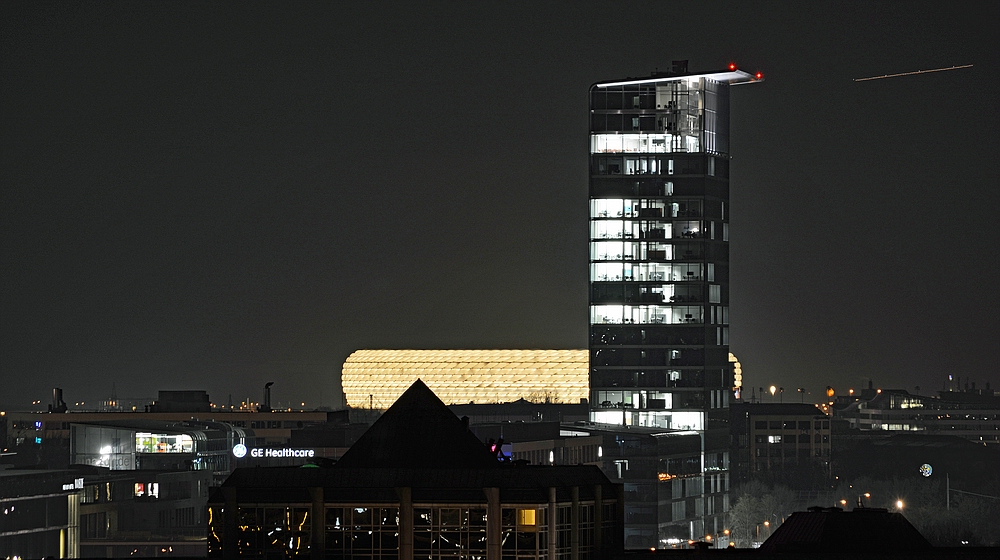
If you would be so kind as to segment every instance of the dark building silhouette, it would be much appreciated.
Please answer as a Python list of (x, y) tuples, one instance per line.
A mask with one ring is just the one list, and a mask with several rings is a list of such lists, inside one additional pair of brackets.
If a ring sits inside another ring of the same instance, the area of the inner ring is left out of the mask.
[(856, 508), (849, 513), (837, 508), (811, 508), (806, 512), (795, 512), (760, 546), (759, 551), (765, 554), (792, 553), (827, 553), (831, 552), (850, 553), (858, 552), (884, 554), (918, 553), (930, 549), (931, 545), (905, 518), (901, 513), (890, 512), (880, 508)]
[(211, 412), (212, 409), (208, 394), (204, 391), (164, 391), (162, 390), (158, 392), (158, 399), (150, 407), (150, 412)]
[(932, 547), (903, 515), (880, 508), (857, 507), (850, 511), (834, 508), (813, 507), (804, 512), (794, 512), (758, 549), (712, 548), (714, 543), (692, 542), (687, 549), (625, 551), (622, 558), (682, 558), (688, 560), (705, 558), (738, 559), (817, 560), (882, 560), (886, 558), (913, 560), (926, 559), (996, 558), (998, 549), (986, 547)]
[(324, 558), (427, 558), (480, 557), (487, 559), (561, 557), (611, 558), (622, 550), (623, 500), (620, 489), (595, 466), (532, 466), (500, 461), (421, 381), (415, 382), (332, 467), (315, 466), (237, 469), (209, 499), (209, 555), (215, 557), (269, 557), (273, 554), (309, 555)]
[(763, 476), (769, 478), (780, 478), (787, 483), (798, 482), (805, 486), (822, 486), (824, 480), (830, 476), (831, 451), (831, 418), (814, 404), (782, 403), (733, 403), (730, 407), (730, 428), (732, 437), (731, 458), (731, 471), (734, 482), (743, 482)]

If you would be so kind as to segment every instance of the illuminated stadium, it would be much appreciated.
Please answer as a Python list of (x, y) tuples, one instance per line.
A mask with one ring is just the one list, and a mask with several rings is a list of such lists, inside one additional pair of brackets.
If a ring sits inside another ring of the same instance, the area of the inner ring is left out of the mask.
[(533, 402), (576, 403), (588, 397), (588, 350), (357, 350), (346, 359), (342, 372), (342, 385), (349, 407), (386, 409), (419, 377), (445, 404), (489, 403), (512, 402), (522, 398)]

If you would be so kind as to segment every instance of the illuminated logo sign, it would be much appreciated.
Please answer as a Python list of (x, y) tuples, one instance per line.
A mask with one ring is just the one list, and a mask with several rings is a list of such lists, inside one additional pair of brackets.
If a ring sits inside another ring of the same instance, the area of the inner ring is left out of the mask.
[(249, 454), (252, 458), (311, 458), (315, 457), (315, 450), (311, 449), (300, 449), (284, 448), (280, 449), (266, 448), (256, 448), (248, 449), (244, 444), (238, 444), (232, 449), (233, 455), (237, 458), (242, 458)]
[(83, 488), (84, 478), (76, 478), (73, 483), (62, 484), (62, 490), (70, 490), (81, 489)]
[(919, 469), (920, 474), (926, 477), (931, 477), (933, 470), (931, 465), (924, 463)]

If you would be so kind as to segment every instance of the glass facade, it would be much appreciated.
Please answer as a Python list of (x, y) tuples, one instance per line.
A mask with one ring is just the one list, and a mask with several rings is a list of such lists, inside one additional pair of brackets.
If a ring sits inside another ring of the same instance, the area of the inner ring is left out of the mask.
[(182, 434), (159, 434), (145, 433), (139, 432), (135, 436), (136, 453), (194, 453), (194, 447), (193, 440), (190, 435)]
[[(550, 558), (549, 550), (555, 550), (553, 560), (573, 557), (573, 525), (578, 528), (577, 556), (582, 560), (602, 556), (595, 549), (596, 531), (600, 530), (603, 542), (615, 542), (616, 518), (614, 503), (603, 503), (601, 527), (596, 527), (594, 503), (582, 503), (577, 506), (577, 520), (573, 519), (572, 504), (559, 504), (555, 508), (555, 527), (549, 527), (550, 510), (544, 505), (506, 505), (500, 509), (501, 515), (500, 553), (503, 560), (546, 560)], [(487, 509), (484, 504), (463, 505), (453, 504), (417, 505), (413, 509), (413, 557), (431, 560), (442, 559), (486, 560), (487, 556)], [(325, 506), (325, 550), (323, 557), (328, 559), (387, 560), (399, 558), (400, 530), (400, 508), (362, 505)], [(266, 507), (240, 506), (237, 543), (240, 558), (311, 558), (311, 532), (316, 525), (310, 517), (310, 508), (290, 504)], [(208, 547), (210, 557), (221, 557), (224, 525), (219, 506), (209, 506)]]
[(684, 491), (675, 491), (677, 472), (661, 469), (671, 490), (660, 494), (659, 511), (635, 512), (635, 521), (650, 527), (655, 517), (659, 535), (647, 534), (640, 546), (661, 546), (666, 538), (703, 538), (721, 523), (728, 483), (728, 466), (726, 428), (727, 409), (735, 383), (729, 352), (729, 86), (756, 81), (749, 74), (733, 70), (707, 74), (658, 74), (649, 78), (595, 84), (590, 91), (590, 361), (591, 421), (606, 424), (699, 432), (702, 444), (695, 455), (698, 468), (684, 470)]

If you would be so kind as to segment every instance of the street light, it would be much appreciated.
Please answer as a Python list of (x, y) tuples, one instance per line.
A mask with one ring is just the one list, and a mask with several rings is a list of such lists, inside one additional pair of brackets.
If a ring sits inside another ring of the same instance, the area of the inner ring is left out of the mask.
[(904, 507), (904, 504), (902, 500), (897, 500), (896, 502), (896, 506), (897, 510), (902, 511)]

